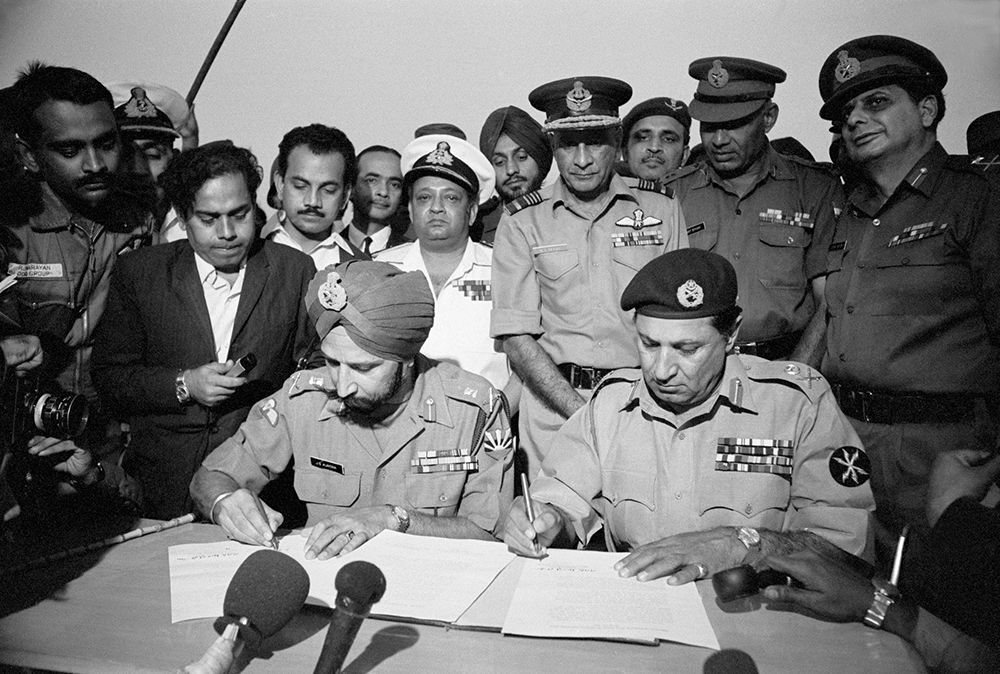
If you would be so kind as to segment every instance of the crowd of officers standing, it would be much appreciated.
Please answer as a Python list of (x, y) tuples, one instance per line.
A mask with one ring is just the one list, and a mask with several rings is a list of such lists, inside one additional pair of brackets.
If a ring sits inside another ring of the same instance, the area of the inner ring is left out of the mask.
[[(5, 388), (34, 375), (52, 390), (85, 396), (92, 410), (86, 432), (76, 439), (42, 432), (6, 439), (1, 507), (8, 527), (44, 504), (25, 495), (24, 482), (44, 469), (62, 476), (52, 494), (131, 506), (148, 517), (170, 518), (195, 510), (247, 543), (269, 544), (281, 524), (309, 525), (308, 554), (323, 558), (354, 549), (385, 528), (419, 534), (503, 539), (523, 555), (553, 544), (630, 551), (618, 567), (621, 575), (686, 583), (743, 563), (783, 569), (805, 586), (768, 589), (768, 597), (802, 604), (825, 618), (861, 621), (902, 634), (936, 667), (975, 669), (993, 661), (1000, 585), (989, 569), (1000, 554), (996, 512), (978, 503), (996, 491), (1000, 370), (1000, 113), (986, 113), (969, 128), (969, 156), (949, 155), (936, 139), (945, 106), (946, 69), (932, 51), (898, 36), (851, 39), (828, 56), (819, 73), (820, 117), (831, 124), (830, 162), (816, 162), (800, 144), (768, 140), (778, 121), (783, 69), (744, 57), (699, 57), (687, 70), (698, 85), (689, 103), (666, 95), (640, 102), (622, 117), (632, 87), (617, 78), (579, 75), (538, 86), (527, 98), (545, 122), (512, 105), (489, 114), (476, 147), (453, 124), (425, 124), (401, 152), (381, 144), (357, 152), (343, 131), (318, 123), (288, 131), (266, 176), (251, 153), (226, 140), (200, 144), (194, 110), (169, 88), (141, 81), (104, 86), (80, 70), (33, 64), (2, 94), (3, 289), (0, 298)], [(878, 581), (903, 530), (912, 541), (900, 590)], [(528, 521), (515, 473), (528, 475), (536, 519)], [(263, 177), (275, 214), (267, 219), (255, 200)]]

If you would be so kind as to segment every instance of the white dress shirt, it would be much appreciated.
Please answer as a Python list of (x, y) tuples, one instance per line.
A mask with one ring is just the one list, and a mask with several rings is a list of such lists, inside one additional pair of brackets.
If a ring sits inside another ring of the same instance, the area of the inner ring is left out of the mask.
[(212, 265), (195, 253), (196, 267), (206, 302), (211, 323), (216, 357), (219, 362), (225, 362), (228, 357), (236, 315), (245, 275), (246, 263), (240, 268), (236, 280), (231, 286)]

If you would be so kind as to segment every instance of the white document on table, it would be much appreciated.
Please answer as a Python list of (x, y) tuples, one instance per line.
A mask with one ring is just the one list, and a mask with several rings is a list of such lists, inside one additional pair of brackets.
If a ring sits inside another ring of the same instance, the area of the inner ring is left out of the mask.
[[(304, 550), (306, 537), (294, 533), (279, 538), (279, 550), (295, 559), (306, 569), (310, 580), (308, 603), (333, 607), (336, 599), (335, 577), (340, 568), (351, 561), (362, 560), (377, 565), (386, 577), (386, 593), (372, 608), (372, 614), (438, 622), (454, 622), (515, 557), (502, 543), (408, 535), (385, 530), (353, 552), (328, 560), (306, 560)], [(262, 548), (229, 541), (214, 543), (171, 546), (169, 550), (172, 622), (221, 616), (226, 589), (239, 566), (250, 554)]]
[(694, 582), (678, 586), (668, 585), (665, 578), (641, 583), (634, 578), (621, 578), (612, 566), (626, 554), (589, 551), (550, 549), (544, 559), (526, 561), (502, 628), (502, 633), (553, 638), (592, 638), (650, 642), (666, 640), (719, 650), (720, 646)]

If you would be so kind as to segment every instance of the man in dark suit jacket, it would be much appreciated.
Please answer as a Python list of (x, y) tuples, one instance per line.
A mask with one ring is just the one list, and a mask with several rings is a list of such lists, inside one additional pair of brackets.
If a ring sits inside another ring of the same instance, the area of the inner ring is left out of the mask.
[[(145, 249), (120, 260), (112, 276), (107, 308), (97, 331), (91, 371), (98, 391), (110, 409), (131, 423), (131, 441), (126, 452), (125, 469), (143, 484), (145, 515), (167, 519), (192, 510), (187, 486), (206, 455), (239, 427), (254, 402), (278, 389), (308, 350), (310, 330), (302, 297), (316, 269), (309, 257), (288, 247), (258, 239), (254, 215), (256, 190), (261, 181), (253, 154), (226, 141), (209, 144), (179, 155), (160, 179), (180, 217), (188, 239)], [(256, 356), (257, 366), (244, 376), (228, 376), (233, 362), (250, 352)]]

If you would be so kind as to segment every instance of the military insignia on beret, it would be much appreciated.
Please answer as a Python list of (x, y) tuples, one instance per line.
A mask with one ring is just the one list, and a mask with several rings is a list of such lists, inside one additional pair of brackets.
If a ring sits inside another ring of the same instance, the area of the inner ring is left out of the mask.
[(869, 480), (871, 473), (871, 462), (865, 451), (858, 447), (842, 446), (832, 452), (829, 461), (829, 467), (831, 475), (838, 484), (847, 487), (859, 487)]
[(450, 166), (453, 162), (453, 156), (450, 152), (450, 145), (446, 141), (442, 141), (437, 144), (436, 149), (429, 153), (426, 158), (426, 162), (429, 164), (433, 164)]
[(708, 73), (708, 83), (715, 88), (723, 88), (729, 83), (729, 72), (723, 67), (720, 59), (714, 59), (712, 68)]
[(648, 226), (662, 224), (662, 221), (657, 218), (650, 216), (646, 216), (642, 210), (637, 208), (633, 212), (632, 217), (625, 216), (614, 223), (619, 226), (631, 227), (636, 230), (640, 230)]
[(838, 60), (838, 64), (835, 68), (834, 74), (837, 81), (842, 83), (847, 81), (859, 74), (861, 66), (859, 60), (850, 56), (846, 50), (840, 50), (837, 55)]
[(680, 305), (686, 308), (695, 308), (702, 305), (704, 301), (704, 292), (701, 286), (691, 278), (677, 289), (677, 298)]
[(683, 102), (670, 98), (666, 98), (663, 102), (665, 106), (675, 111), (681, 110), (684, 106)]
[(320, 286), (317, 292), (320, 304), (327, 310), (336, 311), (341, 311), (346, 307), (348, 299), (346, 290), (343, 285), (340, 275), (336, 272), (330, 272), (327, 276), (327, 280)]
[(582, 81), (578, 80), (574, 82), (573, 89), (568, 92), (566, 97), (567, 109), (574, 112), (585, 112), (591, 107), (592, 101), (592, 95), (590, 91), (585, 88)]

